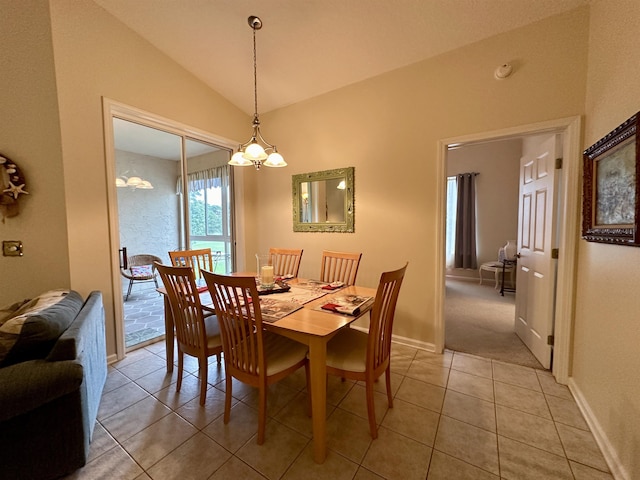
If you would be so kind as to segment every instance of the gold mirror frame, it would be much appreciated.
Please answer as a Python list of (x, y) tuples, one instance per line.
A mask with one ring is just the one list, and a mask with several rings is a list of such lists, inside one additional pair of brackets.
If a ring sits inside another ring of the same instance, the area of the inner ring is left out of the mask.
[[(354, 166), (345, 168), (309, 173), (292, 175), (293, 222), (293, 231), (298, 232), (333, 232), (350, 233), (354, 232)], [(310, 182), (320, 182), (337, 179), (345, 179), (344, 218), (344, 222), (303, 222), (301, 217), (302, 213), (301, 207), (302, 203), (301, 188), (302, 184)]]

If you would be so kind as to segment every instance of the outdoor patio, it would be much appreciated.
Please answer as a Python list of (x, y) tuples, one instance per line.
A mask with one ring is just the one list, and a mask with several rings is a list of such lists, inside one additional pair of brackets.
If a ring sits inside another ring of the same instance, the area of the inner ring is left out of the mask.
[[(163, 297), (157, 292), (154, 283), (133, 284), (134, 286), (128, 300), (123, 304), (124, 310), (125, 345), (127, 349), (138, 346), (144, 346), (150, 344), (164, 336), (165, 331), (164, 324), (164, 314)], [(126, 293), (127, 284), (125, 282), (123, 293), (123, 300)]]

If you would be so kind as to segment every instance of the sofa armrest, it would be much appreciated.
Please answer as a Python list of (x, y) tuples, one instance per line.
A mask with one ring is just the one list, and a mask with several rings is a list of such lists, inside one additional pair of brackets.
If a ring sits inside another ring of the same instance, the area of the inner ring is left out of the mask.
[(5, 367), (0, 369), (0, 422), (4, 421), (30, 411), (53, 400), (78, 389), (83, 382), (83, 366), (74, 361), (49, 362), (44, 360), (32, 360)]
[(101, 292), (97, 291), (92, 291), (74, 320), (58, 339), (46, 359), (50, 361), (73, 360), (78, 358), (87, 349), (98, 348), (101, 352), (104, 351), (103, 358), (106, 365), (106, 351), (104, 327), (104, 309)]

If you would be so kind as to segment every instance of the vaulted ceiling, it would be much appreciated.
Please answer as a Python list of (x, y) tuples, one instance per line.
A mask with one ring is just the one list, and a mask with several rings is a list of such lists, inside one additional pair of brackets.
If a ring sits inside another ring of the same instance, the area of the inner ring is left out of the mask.
[[(590, 0), (179, 0), (92, 0), (241, 109), (252, 115), (254, 107), (253, 49), (252, 30), (247, 21), (250, 15), (260, 16), (264, 27), (257, 32), (258, 110), (262, 113), (311, 98), (336, 89), (443, 53), (489, 37), (589, 3)], [(487, 66), (491, 75), (496, 66)]]

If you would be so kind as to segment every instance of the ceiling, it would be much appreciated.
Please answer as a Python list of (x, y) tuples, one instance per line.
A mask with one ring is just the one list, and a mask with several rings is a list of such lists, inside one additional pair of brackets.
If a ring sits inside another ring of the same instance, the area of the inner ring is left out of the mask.
[[(249, 114), (254, 111), (253, 58), (252, 30), (247, 21), (250, 14), (262, 18), (263, 28), (257, 31), (258, 110), (262, 113), (305, 100), (342, 87), (446, 52), (483, 39), (589, 3), (591, 0), (180, 0), (92, 0), (238, 107)], [(497, 65), (487, 65), (488, 75), (492, 75)]]

